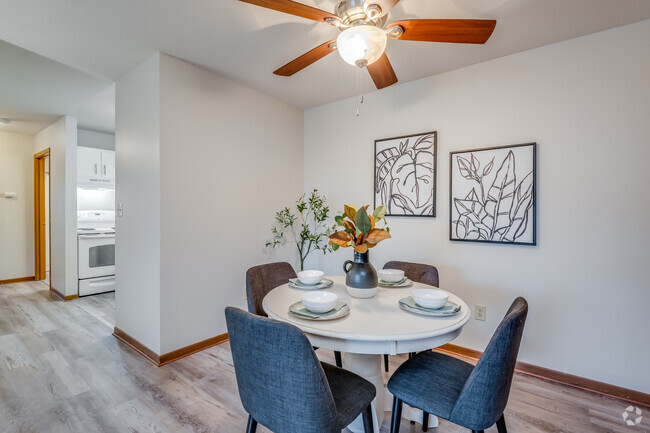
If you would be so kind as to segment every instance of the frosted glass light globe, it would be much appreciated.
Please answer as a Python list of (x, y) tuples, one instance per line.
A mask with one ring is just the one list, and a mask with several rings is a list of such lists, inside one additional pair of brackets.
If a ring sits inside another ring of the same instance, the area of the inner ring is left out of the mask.
[(363, 67), (373, 63), (379, 59), (384, 52), (387, 41), (387, 37), (384, 31), (380, 28), (368, 25), (358, 25), (345, 30), (337, 37), (337, 50), (345, 62), (359, 67)]

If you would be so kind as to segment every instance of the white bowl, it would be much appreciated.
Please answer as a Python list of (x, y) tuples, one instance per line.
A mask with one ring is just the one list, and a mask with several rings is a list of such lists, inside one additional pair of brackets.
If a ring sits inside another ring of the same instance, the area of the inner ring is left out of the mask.
[(404, 270), (388, 269), (377, 270), (377, 272), (379, 279), (385, 282), (392, 283), (400, 281), (404, 278)]
[(434, 289), (417, 289), (412, 291), (412, 296), (416, 303), (424, 308), (437, 309), (441, 308), (447, 303), (449, 295), (445, 292), (440, 290)]
[(305, 307), (310, 311), (317, 313), (323, 313), (327, 312), (331, 310), (335, 307), (338, 297), (336, 294), (330, 292), (322, 291), (315, 292), (311, 292), (306, 294), (302, 297), (302, 302)]
[(314, 270), (306, 270), (304, 271), (298, 272), (297, 276), (300, 282), (306, 285), (314, 285), (319, 283), (322, 279), (324, 275), (324, 271)]

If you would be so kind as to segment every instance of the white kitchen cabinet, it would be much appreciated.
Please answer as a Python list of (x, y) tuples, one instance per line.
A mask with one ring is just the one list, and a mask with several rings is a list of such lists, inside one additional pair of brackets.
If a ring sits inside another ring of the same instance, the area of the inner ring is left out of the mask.
[(84, 147), (77, 147), (77, 175), (80, 176), (91, 177), (100, 175), (101, 161), (101, 150)]
[(110, 151), (102, 150), (101, 153), (101, 162), (102, 172), (101, 174), (104, 179), (109, 179), (114, 182), (115, 176), (115, 151)]
[(86, 187), (113, 187), (115, 180), (115, 152), (111, 151), (79, 146), (77, 149), (77, 171), (78, 185)]

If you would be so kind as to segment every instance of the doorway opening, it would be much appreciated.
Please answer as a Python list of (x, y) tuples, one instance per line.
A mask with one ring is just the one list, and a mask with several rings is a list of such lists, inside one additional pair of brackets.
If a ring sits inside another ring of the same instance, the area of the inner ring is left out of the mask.
[(48, 148), (34, 155), (34, 185), (35, 237), (35, 280), (38, 281), (46, 280), (46, 284), (51, 288), (50, 264), (51, 258), (51, 241), (50, 218), (50, 148)]

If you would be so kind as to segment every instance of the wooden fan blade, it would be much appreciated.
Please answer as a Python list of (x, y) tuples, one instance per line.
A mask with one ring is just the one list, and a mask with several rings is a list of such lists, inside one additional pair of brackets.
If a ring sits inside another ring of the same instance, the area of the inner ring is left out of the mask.
[(337, 49), (331, 45), (336, 42), (336, 40), (332, 40), (321, 45), (304, 54), (275, 71), (274, 74), (282, 76), (291, 76), (322, 58)]
[(367, 66), (368, 71), (375, 84), (378, 89), (382, 89), (398, 82), (397, 77), (389, 60), (385, 52), (380, 59), (373, 63)]
[[(453, 19), (418, 19), (410, 20), (397, 21), (387, 26), (387, 34), (394, 39), (416, 41), (479, 44), (485, 43), (491, 35), (496, 25), (496, 20)], [(399, 25), (403, 30), (403, 34), (396, 36), (391, 36), (391, 28)]]
[(240, 1), (293, 15), (316, 21), (325, 22), (325, 18), (331, 18), (336, 20), (340, 19), (334, 15), (319, 9), (300, 3), (289, 0), (240, 0)]

